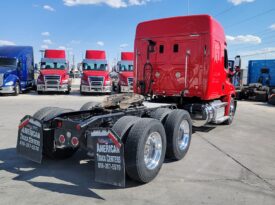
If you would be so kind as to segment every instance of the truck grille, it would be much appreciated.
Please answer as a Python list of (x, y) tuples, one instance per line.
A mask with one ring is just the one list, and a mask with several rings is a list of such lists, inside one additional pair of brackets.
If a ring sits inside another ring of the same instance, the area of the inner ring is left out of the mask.
[(133, 78), (131, 77), (129, 78), (128, 79), (128, 84), (129, 86), (133, 86)]
[(60, 76), (56, 75), (48, 75), (44, 77), (45, 79), (45, 84), (51, 86), (58, 86), (60, 83)]
[(3, 84), (4, 79), (3, 78), (4, 75), (2, 74), (0, 74), (0, 86), (4, 85)]
[(91, 76), (93, 77), (89, 77), (90, 85), (93, 86), (103, 86), (104, 78), (105, 77), (99, 76), (100, 77), (96, 76)]

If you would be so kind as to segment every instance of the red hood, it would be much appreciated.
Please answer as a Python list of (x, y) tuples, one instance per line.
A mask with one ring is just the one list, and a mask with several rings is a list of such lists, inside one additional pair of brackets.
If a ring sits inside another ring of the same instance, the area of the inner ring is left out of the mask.
[(134, 77), (133, 76), (133, 71), (129, 72), (120, 72), (119, 75), (124, 78)]
[(86, 77), (91, 76), (101, 76), (108, 77), (109, 76), (109, 72), (107, 71), (83, 71), (83, 75), (88, 76)]
[(52, 69), (46, 69), (44, 70), (40, 70), (40, 73), (43, 75), (66, 75), (67, 73), (67, 71), (66, 70)]

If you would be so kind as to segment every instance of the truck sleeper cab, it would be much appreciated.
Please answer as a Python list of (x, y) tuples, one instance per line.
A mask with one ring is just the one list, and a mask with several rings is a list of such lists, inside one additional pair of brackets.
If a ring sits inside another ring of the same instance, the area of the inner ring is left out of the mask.
[(38, 94), (42, 94), (44, 92), (63, 92), (67, 94), (69, 94), (71, 89), (71, 82), (69, 78), (68, 69), (68, 64), (65, 55), (65, 51), (61, 50), (45, 50), (45, 58), (41, 58), (41, 66), (40, 75), (38, 76), (37, 83), (37, 90)]
[(124, 93), (133, 92), (133, 67), (134, 53), (132, 52), (122, 52), (121, 55), (121, 62), (120, 60), (117, 64), (118, 80), (119, 78), (118, 84), (118, 88), (120, 93)]
[(21, 92), (32, 89), (34, 84), (34, 65), (33, 52), (33, 48), (28, 46), (1, 46), (0, 49), (0, 94), (10, 94), (17, 95)]
[(83, 74), (81, 79), (80, 92), (81, 94), (92, 93), (104, 93), (109, 94), (113, 91), (112, 90), (111, 82), (108, 69), (108, 63), (107, 63), (105, 51), (90, 50), (86, 50), (86, 58), (83, 60), (82, 64)]
[(135, 45), (134, 92), (164, 101), (173, 100), (181, 107), (188, 110), (193, 118), (194, 125), (204, 125), (210, 122), (217, 123), (227, 122), (231, 124), (236, 107), (234, 86), (231, 84), (229, 76), (227, 50), (224, 31), (221, 25), (211, 17), (207, 15), (197, 15), (193, 16), (187, 16), (161, 19), (140, 23), (137, 28), (136, 32)]

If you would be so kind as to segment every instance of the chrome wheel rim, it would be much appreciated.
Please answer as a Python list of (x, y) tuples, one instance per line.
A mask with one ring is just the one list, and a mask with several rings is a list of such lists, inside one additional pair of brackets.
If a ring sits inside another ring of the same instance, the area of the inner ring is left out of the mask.
[(147, 168), (147, 169), (152, 170), (156, 168), (159, 164), (161, 158), (162, 152), (162, 140), (161, 136), (158, 132), (154, 132), (152, 133), (151, 133), (146, 141), (144, 149), (144, 161)]
[(190, 139), (190, 131), (189, 122), (187, 120), (183, 120), (180, 125), (179, 130), (178, 142), (178, 146), (181, 151), (185, 150), (188, 146)]
[(19, 93), (19, 87), (18, 83), (15, 87), (15, 92), (18, 93)]
[(230, 115), (229, 113), (230, 117), (232, 117), (234, 116), (234, 112), (235, 106), (233, 99), (230, 104)]

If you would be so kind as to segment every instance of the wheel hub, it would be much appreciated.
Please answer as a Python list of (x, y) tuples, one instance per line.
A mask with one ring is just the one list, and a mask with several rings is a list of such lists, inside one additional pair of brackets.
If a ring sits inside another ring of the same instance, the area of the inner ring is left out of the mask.
[(190, 131), (189, 122), (187, 120), (183, 120), (180, 125), (179, 129), (178, 146), (180, 150), (185, 150), (188, 146), (190, 138)]
[(155, 169), (158, 165), (162, 154), (162, 141), (161, 136), (158, 132), (154, 132), (150, 134), (145, 144), (144, 153), (144, 161), (147, 168), (151, 170)]

